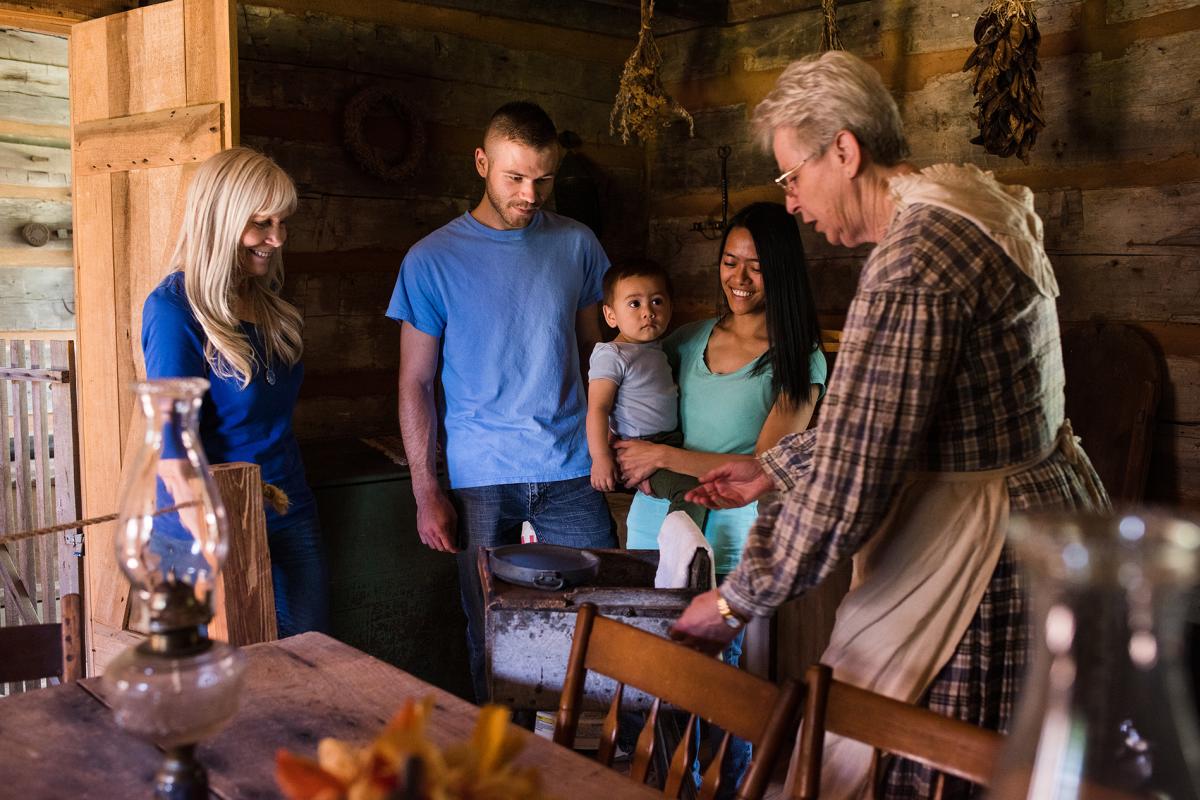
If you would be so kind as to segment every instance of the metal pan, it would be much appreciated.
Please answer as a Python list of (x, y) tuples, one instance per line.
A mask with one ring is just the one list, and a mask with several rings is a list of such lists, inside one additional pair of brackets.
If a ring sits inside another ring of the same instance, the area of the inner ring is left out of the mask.
[(492, 573), (510, 583), (550, 591), (556, 591), (568, 586), (578, 586), (595, 578), (599, 571), (600, 559), (591, 552), (570, 547), (541, 543), (529, 543), (497, 547), (489, 551), (489, 562)]

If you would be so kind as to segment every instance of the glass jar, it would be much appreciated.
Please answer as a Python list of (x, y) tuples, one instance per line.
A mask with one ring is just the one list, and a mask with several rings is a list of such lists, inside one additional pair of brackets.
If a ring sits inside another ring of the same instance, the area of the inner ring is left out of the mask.
[(1054, 800), (1061, 798), (1145, 798), (1182, 800), (1200, 797), (1200, 743), (1193, 699), (1182, 667), (1183, 627), (1190, 587), (1195, 583), (1200, 551), (1200, 526), (1159, 512), (1132, 510), (1105, 516), (1086, 516), (1063, 513), (1014, 514), (1008, 534), (1028, 583), (1033, 630), (1030, 663), (1006, 745), (999, 758), (990, 798)]
[(133, 429), (129, 439), (133, 450), (127, 454), (119, 497), (116, 545), (118, 562), (141, 599), (148, 603), (155, 588), (170, 576), (192, 587), (200, 604), (209, 605), (215, 577), (228, 551), (228, 526), (224, 509), (198, 436), (198, 420), (202, 399), (210, 384), (199, 377), (147, 381), (137, 384)]

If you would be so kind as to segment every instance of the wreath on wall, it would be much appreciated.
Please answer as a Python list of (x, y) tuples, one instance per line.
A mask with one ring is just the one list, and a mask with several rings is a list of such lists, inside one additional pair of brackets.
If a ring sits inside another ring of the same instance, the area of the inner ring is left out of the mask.
[[(425, 152), (426, 142), (424, 127), (418, 115), (412, 110), (399, 90), (387, 86), (375, 85), (360, 90), (348, 102), (344, 113), (343, 128), (346, 147), (361, 167), (369, 173), (384, 180), (396, 182), (409, 178), (415, 171)], [(399, 148), (380, 148), (368, 143), (364, 128), (366, 118), (388, 113), (398, 119), (404, 135), (398, 139)], [(403, 153), (397, 161), (393, 156), (397, 151)]]

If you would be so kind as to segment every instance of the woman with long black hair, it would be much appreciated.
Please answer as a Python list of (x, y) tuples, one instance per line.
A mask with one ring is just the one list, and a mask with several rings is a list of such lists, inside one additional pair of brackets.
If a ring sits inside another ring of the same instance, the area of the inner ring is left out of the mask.
[[(722, 312), (716, 317), (688, 324), (671, 334), (663, 343), (679, 384), (683, 448), (632, 440), (614, 444), (625, 485), (637, 486), (658, 468), (698, 477), (718, 465), (740, 458), (749, 460), (788, 433), (806, 429), (825, 382), (826, 364), (820, 345), (815, 305), (810, 289), (801, 239), (796, 221), (780, 203), (759, 202), (742, 209), (730, 220), (721, 243), (719, 270)], [(714, 549), (717, 576), (731, 572), (740, 559), (745, 537), (757, 514), (756, 504), (711, 513), (703, 531)], [(627, 548), (653, 550), (669, 503), (639, 492), (629, 511)]]

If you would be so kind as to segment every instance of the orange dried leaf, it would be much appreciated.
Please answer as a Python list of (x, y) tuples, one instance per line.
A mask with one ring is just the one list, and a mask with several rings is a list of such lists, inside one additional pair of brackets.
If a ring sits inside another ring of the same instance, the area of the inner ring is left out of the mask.
[(322, 769), (315, 761), (292, 754), (285, 750), (281, 749), (276, 752), (276, 782), (285, 795), (290, 800), (339, 800), (344, 794), (346, 787), (338, 778)]
[(476, 750), (478, 774), (482, 776), (488, 774), (503, 764), (502, 760), (510, 713), (505, 707), (494, 705), (488, 705), (481, 709), (472, 739), (472, 744)]

